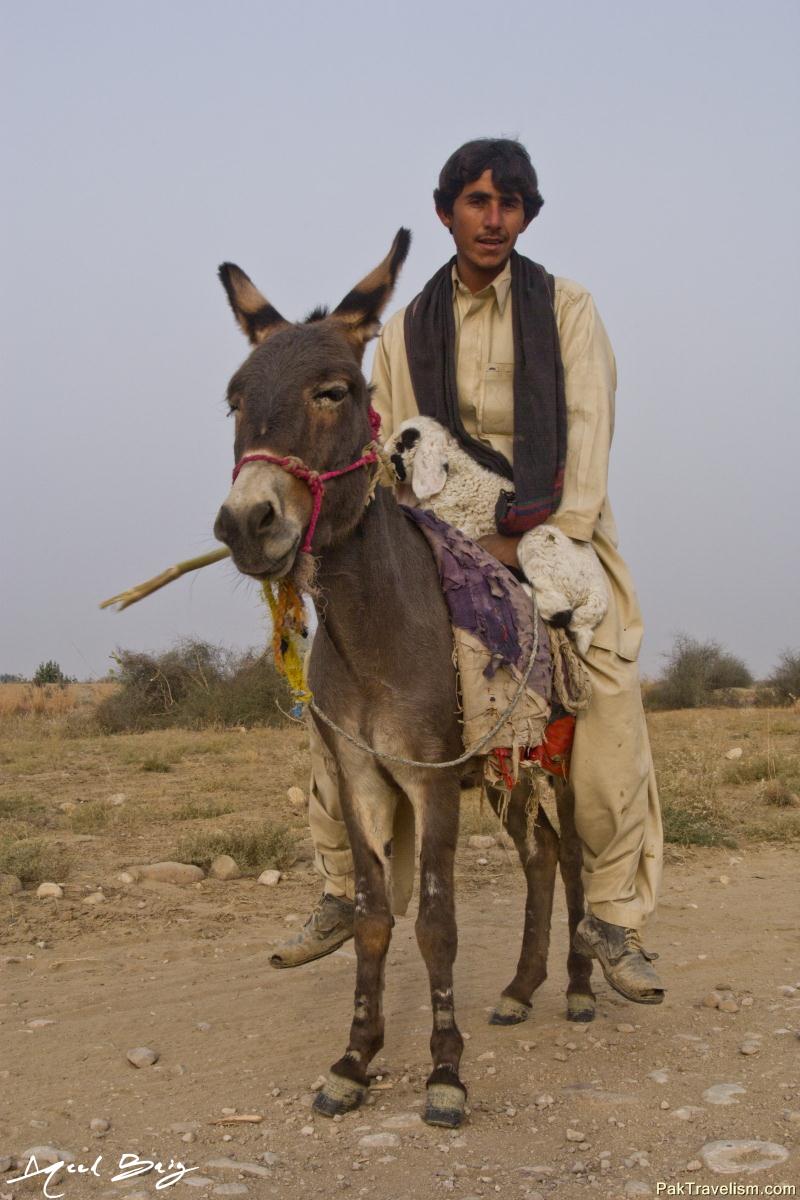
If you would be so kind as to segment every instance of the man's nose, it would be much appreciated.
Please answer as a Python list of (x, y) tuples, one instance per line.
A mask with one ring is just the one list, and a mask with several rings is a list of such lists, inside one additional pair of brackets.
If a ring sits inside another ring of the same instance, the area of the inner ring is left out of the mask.
[(489, 201), (484, 211), (484, 223), (489, 228), (498, 228), (502, 222), (502, 210), (499, 201)]

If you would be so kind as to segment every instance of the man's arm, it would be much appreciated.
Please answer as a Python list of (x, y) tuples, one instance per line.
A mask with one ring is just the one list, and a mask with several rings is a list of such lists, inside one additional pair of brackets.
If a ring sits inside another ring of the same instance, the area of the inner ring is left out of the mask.
[(559, 508), (548, 520), (573, 540), (589, 542), (606, 500), (609, 456), (614, 422), (614, 396), (616, 384), (616, 368), (612, 348), (593, 300), (588, 292), (568, 284), (561, 299), (559, 319), (559, 333), (563, 365), (567, 416), (567, 446), (563, 492)]

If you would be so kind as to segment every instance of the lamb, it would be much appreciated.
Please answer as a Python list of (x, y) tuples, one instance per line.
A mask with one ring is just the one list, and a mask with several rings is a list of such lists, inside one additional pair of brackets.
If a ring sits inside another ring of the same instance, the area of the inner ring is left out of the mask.
[[(495, 509), (501, 490), (508, 489), (508, 481), (476, 463), (446, 428), (432, 418), (419, 416), (404, 421), (384, 447), (395, 469), (401, 497), (430, 510), (474, 540), (496, 532)], [(607, 612), (609, 597), (605, 575), (591, 543), (574, 542), (553, 525), (543, 524), (521, 536), (517, 554), (524, 575), (532, 587), (543, 619), (570, 632), (579, 653), (585, 658), (595, 629)]]

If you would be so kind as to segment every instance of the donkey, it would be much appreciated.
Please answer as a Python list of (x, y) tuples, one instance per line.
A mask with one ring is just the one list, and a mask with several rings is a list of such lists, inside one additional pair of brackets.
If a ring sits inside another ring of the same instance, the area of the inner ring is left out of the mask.
[[(287, 322), (237, 266), (224, 263), (219, 272), (235, 317), (254, 349), (230, 381), (226, 397), (235, 420), (235, 481), (215, 520), (215, 536), (228, 545), (238, 570), (258, 580), (276, 580), (309, 565), (304, 550), (313, 554), (319, 624), (310, 654), (309, 683), (319, 708), (340, 727), (376, 750), (420, 763), (448, 762), (462, 756), (450, 622), (432, 555), (419, 530), (404, 516), (389, 488), (376, 487), (364, 448), (372, 440), (369, 391), (360, 367), (365, 343), (376, 334), (410, 244), (410, 232), (400, 229), (386, 258), (331, 311), (317, 309), (302, 325)], [(464, 1043), (454, 1013), (453, 968), (457, 945), (453, 882), (462, 769), (433, 770), (387, 762), (357, 748), (319, 720), (318, 731), (335, 764), (356, 875), (355, 936), (357, 971), (354, 1013), (346, 1052), (333, 1065), (314, 1106), (328, 1117), (355, 1108), (365, 1097), (370, 1062), (385, 1041), (382, 1002), (385, 963), (393, 922), (390, 902), (394, 823), (399, 806), (411, 805), (420, 838), (420, 896), (415, 935), (428, 971), (433, 1017), (430, 1046), (433, 1068), (427, 1082), (425, 1121), (454, 1129), (463, 1119), (466, 1091), (458, 1072)], [(531, 831), (525, 812), (527, 789), (517, 786), (502, 813), (525, 870), (528, 888), (523, 943), (518, 969), (492, 1016), (496, 1024), (513, 1024), (528, 1016), (532, 992), (544, 979), (556, 861), (566, 879), (571, 935), (584, 912), (578, 839), (558, 838), (542, 814)], [(589, 983), (591, 960), (572, 951), (569, 956), (568, 1016), (591, 1020), (595, 1004)], [(308, 484), (332, 472), (321, 509)], [(561, 803), (563, 828), (572, 827), (568, 803)]]

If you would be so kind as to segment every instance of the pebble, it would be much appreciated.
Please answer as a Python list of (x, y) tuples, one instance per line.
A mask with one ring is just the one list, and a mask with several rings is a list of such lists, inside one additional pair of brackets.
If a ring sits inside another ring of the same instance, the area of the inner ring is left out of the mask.
[(488, 865), (488, 859), (484, 857), (479, 857), (477, 860), (477, 864), (480, 865)]
[(46, 1165), (52, 1165), (62, 1161), (67, 1164), (75, 1163), (74, 1156), (68, 1152), (61, 1150), (49, 1145), (27, 1147), (17, 1158), (17, 1166), (24, 1169), (31, 1157), (35, 1157), (39, 1166)]
[(95, 906), (106, 902), (106, 898), (102, 891), (96, 891), (83, 898), (83, 903), (89, 905)]
[(723, 997), (718, 991), (714, 990), (705, 995), (702, 1001), (702, 1006), (713, 1009), (717, 1009)]
[(739, 1010), (739, 1005), (732, 995), (722, 997), (718, 1006), (719, 1011), (730, 1013), (737, 1013)]
[(300, 1131), (301, 1135), (306, 1136), (311, 1136), (315, 1133), (313, 1125), (307, 1125), (302, 1127)]
[(158, 1061), (160, 1056), (158, 1052), (146, 1047), (138, 1047), (128, 1051), (126, 1056), (128, 1061), (136, 1068), (142, 1068), (153, 1065)]
[(727, 751), (724, 756), (726, 760), (735, 761), (741, 758), (743, 754), (743, 751), (741, 747), (734, 747)]
[(282, 876), (280, 871), (275, 869), (267, 869), (261, 873), (257, 881), (260, 884), (267, 886), (276, 886), (280, 881)]
[(288, 787), (287, 794), (287, 799), (290, 805), (295, 809), (300, 809), (304, 807), (306, 803), (306, 798), (302, 789), (296, 786)]
[(108, 797), (108, 803), (112, 806), (122, 806), (126, 801), (127, 797), (125, 793), (116, 793)]
[(702, 1163), (699, 1159), (694, 1159), (687, 1162), (685, 1170), (693, 1172), (702, 1169)]
[(712, 1086), (703, 1092), (703, 1099), (708, 1103), (725, 1106), (738, 1103), (733, 1097), (746, 1094), (746, 1089), (741, 1085), (737, 1083), (719, 1083)]
[(542, 1108), (552, 1106), (554, 1102), (554, 1097), (544, 1092), (535, 1098), (534, 1102), (537, 1107)]
[(220, 1157), (206, 1162), (204, 1166), (209, 1169), (234, 1170), (240, 1173), (261, 1177), (271, 1178), (272, 1173), (268, 1167), (253, 1162), (239, 1161), (231, 1157)]
[(28, 1028), (35, 1029), (45, 1028), (56, 1023), (53, 1019), (41, 1018), (37, 1018), (30, 1020), (26, 1023)]
[(127, 870), (118, 873), (117, 878), (117, 882), (127, 885), (133, 884), (137, 882), (139, 878), (139, 873)]
[(38, 898), (63, 898), (64, 893), (62, 887), (58, 884), (51, 881), (47, 881), (42, 883), (37, 887), (36, 894)]
[(468, 844), (469, 848), (477, 850), (486, 850), (496, 846), (496, 839), (493, 835), (472, 834), (468, 839)]
[(224, 881), (237, 879), (241, 877), (241, 870), (233, 857), (225, 853), (214, 858), (209, 869), (209, 876), (216, 879)]
[(667, 1084), (669, 1081), (669, 1074), (668, 1069), (662, 1068), (649, 1073), (648, 1078), (659, 1084)]
[(774, 1167), (786, 1161), (790, 1152), (783, 1146), (776, 1143), (751, 1139), (745, 1140), (720, 1140), (707, 1143), (700, 1150), (701, 1159), (711, 1171), (720, 1174), (752, 1173)]
[(388, 1117), (381, 1122), (381, 1128), (391, 1130), (405, 1130), (423, 1128), (424, 1124), (420, 1115), (416, 1113), (408, 1112), (394, 1114)]
[(750, 1039), (743, 1042), (739, 1047), (739, 1053), (746, 1056), (751, 1056), (759, 1053), (761, 1047), (760, 1042), (754, 1039)]
[(621, 1023), (616, 1025), (616, 1031), (620, 1033), (631, 1033), (635, 1032), (635, 1025), (628, 1023)]
[(701, 1107), (695, 1106), (683, 1106), (672, 1110), (672, 1116), (684, 1121), (692, 1121), (704, 1114), (706, 1110)]
[(181, 1182), (194, 1187), (206, 1187), (211, 1186), (215, 1182), (212, 1178), (192, 1173), (185, 1176), (184, 1177)]
[(137, 871), (139, 878), (181, 885), (195, 884), (205, 878), (205, 874), (201, 867), (194, 864), (179, 863), (170, 861), (164, 861), (130, 868), (129, 871)]
[(388, 1150), (400, 1147), (400, 1139), (396, 1134), (388, 1133), (380, 1133), (368, 1134), (360, 1138), (357, 1145), (364, 1150)]
[(0, 895), (6, 896), (16, 894), (22, 890), (22, 885), (21, 881), (16, 875), (5, 873), (0, 873)]
[(800, 1110), (783, 1109), (782, 1114), (783, 1119), (792, 1123), (800, 1124)]
[(93, 1118), (90, 1122), (89, 1129), (98, 1136), (102, 1136), (108, 1132), (111, 1128), (111, 1122), (105, 1118)]
[(796, 997), (798, 989), (789, 985), (784, 985), (779, 988), (779, 993), (783, 996), (789, 998)]
[(566, 1137), (568, 1141), (577, 1142), (584, 1142), (586, 1139), (586, 1135), (582, 1132), (571, 1129), (566, 1130)]

